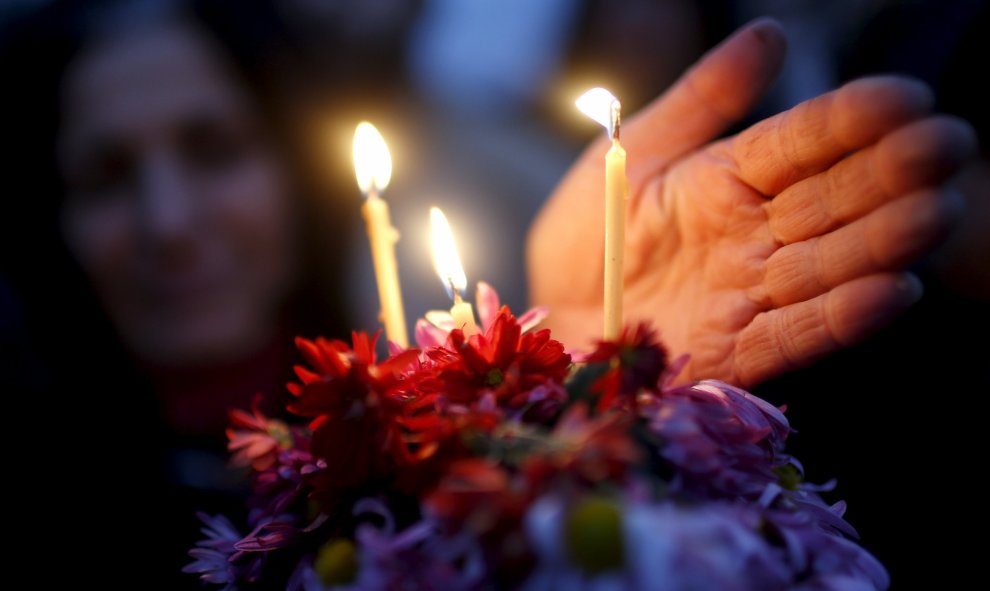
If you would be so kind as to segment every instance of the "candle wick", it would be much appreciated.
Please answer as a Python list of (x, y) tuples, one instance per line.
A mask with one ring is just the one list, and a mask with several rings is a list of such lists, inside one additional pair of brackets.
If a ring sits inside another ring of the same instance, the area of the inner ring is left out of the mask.
[(366, 194), (366, 198), (369, 200), (374, 200), (379, 198), (379, 192), (377, 188), (373, 182)]
[(621, 103), (617, 100), (613, 100), (610, 105), (610, 134), (613, 141), (617, 142), (619, 141), (621, 121)]
[(451, 277), (448, 277), (447, 280), (452, 294), (452, 298), (455, 305), (463, 302), (462, 298)]

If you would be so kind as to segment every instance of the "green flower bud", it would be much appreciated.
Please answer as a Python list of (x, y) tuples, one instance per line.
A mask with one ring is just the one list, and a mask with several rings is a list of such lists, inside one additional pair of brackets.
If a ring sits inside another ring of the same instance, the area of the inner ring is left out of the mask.
[(575, 503), (565, 521), (564, 528), (565, 541), (568, 554), (573, 562), (587, 572), (594, 573), (621, 568), (624, 563), (624, 542), (621, 511), (617, 504), (611, 500), (601, 497), (588, 497)]
[(356, 579), (358, 571), (358, 563), (355, 545), (352, 541), (344, 539), (334, 539), (321, 546), (317, 552), (313, 567), (325, 584), (330, 585), (348, 584)]

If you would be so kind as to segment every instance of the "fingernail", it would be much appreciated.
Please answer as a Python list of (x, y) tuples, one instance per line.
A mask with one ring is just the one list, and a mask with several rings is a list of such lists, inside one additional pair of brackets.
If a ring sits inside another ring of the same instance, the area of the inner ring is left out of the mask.
[(943, 216), (948, 222), (950, 226), (961, 220), (966, 213), (967, 206), (966, 201), (963, 195), (960, 191), (953, 188), (943, 189), (943, 195), (941, 199), (941, 207), (943, 211)]
[(782, 27), (776, 19), (764, 17), (753, 21), (752, 32), (760, 41), (769, 46), (780, 46), (785, 43), (785, 39)]
[(923, 285), (918, 277), (911, 273), (903, 273), (895, 283), (895, 288), (902, 296), (902, 301), (907, 305), (913, 304), (920, 300), (923, 294)]

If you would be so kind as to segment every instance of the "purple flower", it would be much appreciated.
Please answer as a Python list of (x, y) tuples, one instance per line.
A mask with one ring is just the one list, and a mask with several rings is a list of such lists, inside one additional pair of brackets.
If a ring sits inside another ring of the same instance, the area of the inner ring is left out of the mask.
[[(279, 452), (274, 463), (265, 470), (255, 473), (253, 477), (253, 493), (248, 504), (255, 518), (251, 523), (257, 523), (257, 519), (262, 517), (283, 514), (306, 493), (306, 478), (321, 470), (325, 463), (315, 460), (306, 448), (294, 447)], [(296, 445), (300, 445), (300, 438), (296, 437)]]
[(622, 567), (610, 571), (589, 573), (571, 562), (566, 551), (566, 541), (563, 535), (568, 507), (551, 496), (535, 503), (527, 518), (527, 531), (540, 559), (538, 567), (523, 589), (601, 589), (663, 591), (685, 589), (718, 589), (727, 591), (757, 589), (784, 589), (793, 575), (781, 558), (782, 554), (763, 540), (759, 531), (760, 519), (758, 513), (726, 504), (711, 504), (696, 508), (679, 506), (666, 502), (658, 504), (636, 503), (625, 506), (621, 524), (624, 554)]
[(621, 519), (623, 558), (620, 567), (602, 572), (588, 571), (572, 561), (564, 534), (569, 507), (560, 497), (546, 496), (533, 503), (526, 517), (526, 533), (539, 559), (538, 566), (522, 588), (529, 590), (613, 590), (662, 591), (686, 589), (715, 589), (731, 591), (802, 589), (834, 589), (843, 591), (885, 589), (889, 582), (885, 572), (872, 556), (852, 542), (826, 532), (815, 525), (813, 519), (799, 512), (761, 511), (758, 507), (725, 502), (715, 502), (694, 506), (663, 502), (635, 502), (626, 504)]
[(794, 572), (800, 574), (800, 589), (845, 590), (852, 591), (862, 589), (886, 589), (889, 585), (889, 576), (881, 564), (863, 548), (850, 540), (822, 528), (819, 522), (819, 516), (802, 511), (769, 510), (763, 513), (764, 529), (782, 543), (787, 561)]
[[(324, 591), (329, 589), (329, 586), (325, 585), (316, 571), (313, 566), (313, 556), (307, 556), (300, 560), (300, 561), (290, 577), (286, 587), (287, 591)], [(339, 585), (337, 589), (343, 591)]]
[(773, 509), (781, 509), (791, 512), (798, 512), (802, 515), (812, 520), (824, 531), (852, 538), (858, 538), (858, 532), (847, 522), (843, 518), (846, 507), (845, 501), (840, 501), (830, 506), (817, 494), (821, 490), (830, 490), (835, 486), (833, 481), (825, 485), (817, 486), (805, 484), (800, 485), (796, 490), (788, 491), (775, 484), (769, 485), (756, 503), (763, 507)]
[(792, 461), (783, 451), (783, 444), (790, 430), (788, 422), (781, 411), (755, 396), (722, 382), (703, 381), (691, 385), (670, 389), (646, 402), (640, 402), (642, 414), (648, 419), (652, 430), (662, 439), (659, 454), (677, 470), (672, 482), (672, 491), (704, 498), (720, 498), (757, 500), (769, 484), (778, 482), (780, 476), (775, 472)]
[(242, 539), (238, 531), (226, 517), (219, 515), (212, 517), (203, 513), (196, 514), (205, 525), (201, 530), (205, 537), (188, 553), (195, 560), (181, 570), (186, 573), (199, 574), (201, 581), (223, 585), (225, 590), (234, 591), (236, 581), (255, 581), (259, 575), (263, 560), (262, 556), (246, 556), (234, 547)]
[(237, 551), (247, 553), (264, 553), (290, 545), (302, 531), (295, 525), (296, 517), (289, 514), (262, 518), (251, 532), (235, 543), (234, 547)]
[(330, 586), (324, 584), (315, 570), (311, 559), (301, 562), (288, 585), (289, 591), (369, 591), (389, 589), (449, 590), (453, 591), (475, 589), (481, 585), (485, 573), (480, 551), (470, 537), (447, 538), (440, 535), (436, 526), (428, 521), (420, 521), (399, 532), (394, 531), (394, 518), (381, 501), (365, 499), (355, 504), (355, 513), (375, 515), (385, 523), (381, 526), (366, 524), (357, 527), (356, 538), (359, 566), (356, 579), (349, 584)]

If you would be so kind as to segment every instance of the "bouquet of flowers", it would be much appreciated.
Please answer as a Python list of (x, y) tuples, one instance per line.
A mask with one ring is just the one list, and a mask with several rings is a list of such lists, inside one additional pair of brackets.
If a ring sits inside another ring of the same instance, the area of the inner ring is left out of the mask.
[(477, 302), (482, 331), (468, 338), (449, 318), (434, 314), (416, 325), (417, 350), (392, 347), (388, 359), (376, 359), (375, 336), (354, 332), (352, 344), (322, 339), (296, 341), (306, 365), (297, 366), (289, 411), (310, 421), (297, 427), (255, 412), (233, 411), (228, 435), (234, 463), (249, 469), (252, 491), (244, 530), (225, 517), (201, 515), (204, 537), (190, 553), (194, 560), (185, 570), (226, 589), (259, 587), (301, 590), (442, 589), (883, 589), (889, 584), (885, 569), (853, 540), (856, 531), (843, 519), (844, 503), (826, 504), (818, 494), (832, 486), (804, 483), (802, 465), (783, 450), (790, 427), (781, 409), (728, 384), (711, 380), (675, 386), (673, 380), (685, 360), (671, 360), (648, 326), (629, 327), (616, 342), (600, 342), (590, 354), (572, 355), (546, 330), (533, 330), (547, 313), (537, 308), (517, 318), (500, 304), (494, 290), (481, 283)]

